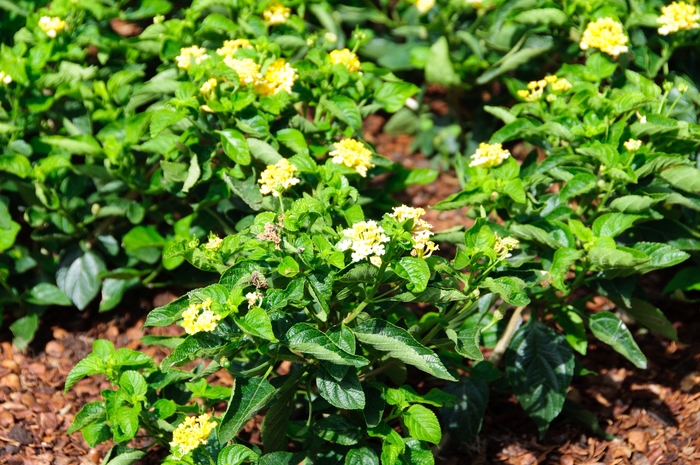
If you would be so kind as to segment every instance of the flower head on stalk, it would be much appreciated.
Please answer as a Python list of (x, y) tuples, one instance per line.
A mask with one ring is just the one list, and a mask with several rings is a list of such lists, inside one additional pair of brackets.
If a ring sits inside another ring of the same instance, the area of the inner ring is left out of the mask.
[(616, 58), (621, 54), (628, 52), (627, 42), (628, 38), (624, 33), (622, 24), (609, 17), (605, 17), (589, 23), (584, 32), (580, 44), (580, 49), (585, 50), (591, 48), (595, 48)]
[(216, 426), (216, 421), (210, 421), (211, 417), (206, 413), (196, 417), (192, 416), (186, 417), (184, 421), (173, 431), (172, 440), (170, 444), (174, 456), (179, 459), (191, 452), (202, 444), (206, 444), (209, 436)]
[(221, 316), (216, 314), (211, 310), (212, 300), (207, 298), (206, 300), (198, 304), (190, 304), (182, 314), (182, 322), (179, 324), (185, 329), (186, 333), (191, 335), (201, 332), (210, 332), (215, 330), (219, 320), (221, 320)]
[(346, 48), (341, 50), (334, 50), (330, 52), (330, 59), (332, 64), (342, 64), (351, 73), (355, 73), (359, 71), (361, 67), (361, 64), (356, 54)]
[(58, 17), (44, 16), (40, 18), (38, 25), (50, 39), (56, 39), (58, 32), (63, 31), (67, 25), (66, 21), (65, 21)]
[(277, 94), (281, 91), (285, 91), (291, 94), (294, 83), (298, 76), (295, 69), (288, 63), (283, 58), (279, 58), (268, 67), (262, 80), (255, 84), (255, 90), (260, 94), (266, 96)]
[(700, 27), (698, 23), (700, 16), (695, 5), (688, 4), (682, 1), (678, 2), (674, 2), (661, 8), (662, 15), (656, 21), (661, 25), (658, 29), (658, 33), (664, 36), (686, 30), (696, 29)]
[(382, 265), (381, 257), (385, 252), (385, 248), (384, 244), (390, 240), (384, 233), (384, 229), (374, 221), (363, 221), (354, 224), (351, 228), (345, 229), (343, 232), (344, 239), (339, 242), (337, 246), (339, 250), (344, 251), (349, 249), (353, 251), (352, 256), (353, 262), (358, 262), (364, 259), (368, 258), (371, 263), (378, 267)]
[(362, 142), (349, 138), (347, 138), (333, 144), (335, 149), (328, 154), (332, 156), (332, 163), (341, 164), (349, 168), (355, 169), (362, 177), (366, 177), (368, 169), (376, 166), (371, 163), (372, 152), (366, 148)]
[(263, 17), (268, 25), (277, 25), (284, 24), (289, 18), (291, 14), (291, 9), (283, 5), (277, 1), (273, 1), (263, 13)]
[(207, 49), (194, 45), (193, 46), (181, 48), (180, 54), (176, 58), (177, 66), (182, 69), (188, 70), (193, 62), (198, 65), (210, 58), (207, 54)]
[(280, 197), (282, 191), (286, 190), (300, 182), (298, 178), (294, 177), (294, 172), (298, 170), (294, 165), (290, 163), (287, 159), (283, 158), (274, 165), (268, 165), (266, 170), (262, 172), (258, 183), (261, 184), (260, 191), (262, 195), (267, 195), (271, 194), (275, 197)]
[(511, 156), (510, 152), (502, 147), (501, 143), (491, 144), (491, 145), (481, 142), (479, 147), (475, 152), (469, 165), (471, 167), (476, 167), (478, 166), (488, 168), (498, 166)]
[(433, 234), (431, 230), (433, 226), (421, 218), (427, 212), (422, 208), (415, 208), (404, 205), (393, 208), (393, 213), (387, 215), (399, 223), (402, 223), (410, 219), (414, 220), (411, 230), (412, 238), (414, 247), (410, 255), (421, 258), (427, 258), (431, 256), (434, 251), (439, 250), (439, 248), (430, 238)]

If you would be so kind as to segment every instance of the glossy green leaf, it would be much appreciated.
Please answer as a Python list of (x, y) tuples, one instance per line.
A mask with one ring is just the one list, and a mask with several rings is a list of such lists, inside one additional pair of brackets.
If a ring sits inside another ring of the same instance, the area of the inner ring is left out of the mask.
[(591, 316), (589, 320), (589, 327), (596, 338), (609, 345), (620, 354), (624, 356), (637, 367), (641, 369), (646, 369), (647, 365), (647, 359), (639, 348), (625, 324), (614, 314), (610, 312), (602, 312)]
[(339, 347), (325, 334), (312, 325), (307, 323), (298, 323), (288, 330), (286, 336), (290, 349), (306, 354), (310, 355), (318, 359), (341, 365), (360, 367), (367, 365), (369, 361), (363, 357), (349, 354)]
[(344, 377), (339, 381), (329, 374), (325, 368), (320, 367), (316, 381), (317, 386), (319, 390), (319, 394), (332, 405), (338, 408), (350, 410), (361, 410), (365, 408), (365, 395), (356, 372), (352, 369), (348, 369)]
[(439, 444), (442, 437), (440, 425), (435, 414), (430, 410), (422, 405), (414, 404), (402, 414), (402, 418), (410, 436), (415, 439), (427, 441), (437, 445)]
[(236, 379), (234, 390), (225, 413), (221, 419), (221, 423), (218, 427), (218, 438), (221, 443), (225, 443), (233, 439), (241, 429), (255, 414), (266, 406), (275, 393), (275, 389), (268, 381), (263, 378), (246, 378), (240, 377)]

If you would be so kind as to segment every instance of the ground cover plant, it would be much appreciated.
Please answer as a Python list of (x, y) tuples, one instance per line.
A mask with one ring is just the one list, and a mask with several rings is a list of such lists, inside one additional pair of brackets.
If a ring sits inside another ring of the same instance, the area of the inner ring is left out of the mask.
[[(358, 139), (363, 117), (379, 110), (394, 112), (418, 89), (369, 62), (361, 63), (352, 51), (284, 6), (254, 2), (235, 7), (229, 2), (194, 2), (190, 5), (174, 5), (166, 1), (122, 2), (50, 2), (3, 3), (2, 88), (1, 132), (5, 152), (0, 159), (3, 195), (1, 204), (3, 262), (0, 273), (0, 316), (4, 307), (10, 308), (16, 345), (24, 346), (32, 339), (40, 315), (48, 305), (74, 305), (82, 310), (99, 296), (102, 312), (116, 307), (127, 289), (138, 285), (207, 282), (213, 277), (180, 269), (183, 257), (163, 258), (162, 252), (179, 239), (196, 237), (202, 241), (211, 230), (231, 234), (240, 220), (269, 202), (257, 191), (257, 174), (284, 155), (327, 156), (333, 142), (355, 144), (367, 169), (357, 175), (369, 180), (381, 172), (396, 171), (395, 188), (433, 179), (427, 170), (411, 174), (372, 153), (372, 148)], [(358, 34), (351, 39), (356, 49), (364, 38)], [(31, 242), (21, 240), (20, 230), (31, 235)], [(366, 194), (381, 202), (383, 193)]]

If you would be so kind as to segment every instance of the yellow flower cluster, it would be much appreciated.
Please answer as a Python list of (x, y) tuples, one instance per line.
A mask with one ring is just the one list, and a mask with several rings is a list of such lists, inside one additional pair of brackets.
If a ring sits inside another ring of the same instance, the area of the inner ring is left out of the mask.
[(294, 185), (298, 184), (300, 180), (294, 176), (294, 172), (297, 171), (297, 167), (290, 163), (287, 159), (283, 158), (274, 165), (268, 165), (266, 169), (261, 173), (261, 177), (257, 182), (261, 184), (260, 191), (262, 195), (267, 195), (271, 194), (275, 197), (279, 197), (282, 191), (286, 190)]
[(65, 21), (58, 17), (52, 17), (44, 16), (40, 18), (38, 25), (45, 32), (47, 36), (53, 39), (57, 37), (57, 33), (65, 29), (66, 25), (67, 25)]
[[(553, 75), (547, 75), (543, 80), (529, 82), (527, 86), (529, 90), (522, 89), (517, 92), (517, 95), (528, 102), (532, 102), (540, 100), (542, 98), (544, 91), (548, 84), (551, 86), (552, 91), (557, 92), (564, 92), (570, 90), (572, 86), (570, 82), (567, 79), (558, 77)], [(548, 100), (556, 100), (556, 96), (552, 95), (547, 97)]]
[(512, 255), (510, 252), (518, 246), (519, 242), (518, 240), (512, 237), (508, 237), (502, 238), (496, 235), (496, 242), (494, 246), (494, 250), (500, 260), (511, 257)]
[(251, 59), (250, 58), (236, 59), (231, 56), (226, 56), (224, 59), (224, 63), (236, 72), (240, 80), (240, 84), (244, 86), (257, 84), (263, 81), (263, 77), (260, 72), (260, 65)]
[(699, 28), (700, 14), (698, 14), (696, 6), (688, 4), (682, 1), (678, 2), (674, 2), (669, 5), (661, 8), (662, 15), (656, 21), (661, 25), (658, 29), (658, 33), (665, 36), (683, 30), (689, 30)]
[(415, 208), (402, 205), (403, 206), (393, 208), (394, 212), (388, 215), (400, 223), (413, 218), (413, 226), (411, 232), (414, 245), (410, 255), (421, 258), (427, 258), (431, 256), (434, 251), (439, 250), (439, 247), (429, 238), (434, 234), (430, 231), (433, 226), (421, 218), (425, 214), (425, 210), (421, 208)]
[(292, 88), (297, 77), (296, 70), (287, 63), (283, 58), (279, 58), (268, 67), (262, 81), (255, 85), (255, 89), (259, 94), (267, 96), (276, 94), (281, 91), (292, 92)]
[(374, 221), (363, 221), (354, 224), (351, 228), (345, 229), (343, 232), (344, 239), (339, 242), (337, 246), (339, 250), (344, 251), (349, 249), (353, 251), (351, 256), (354, 263), (369, 257), (369, 261), (378, 268), (382, 263), (381, 257), (385, 252), (384, 244), (390, 240), (384, 233), (384, 229)]
[(474, 167), (480, 166), (486, 168), (498, 166), (511, 156), (510, 152), (502, 147), (501, 143), (491, 144), (491, 145), (481, 142), (479, 147), (472, 156), (472, 160), (469, 166)]
[(416, 8), (421, 14), (425, 13), (431, 9), (435, 4), (435, 0), (416, 0), (414, 4)]
[(232, 56), (241, 48), (247, 48), (252, 47), (251, 42), (247, 39), (237, 39), (233, 40), (228, 40), (224, 41), (223, 46), (216, 50), (217, 55), (226, 57), (228, 56)]
[(350, 73), (354, 73), (359, 71), (361, 67), (361, 64), (356, 54), (346, 48), (341, 50), (334, 50), (330, 52), (330, 59), (332, 64), (343, 64)]
[(204, 414), (197, 417), (189, 416), (173, 431), (172, 440), (170, 444), (174, 456), (178, 459), (191, 452), (202, 444), (206, 444), (207, 440), (211, 433), (217, 425), (216, 421), (210, 421), (210, 415)]
[(604, 17), (588, 24), (580, 43), (580, 49), (585, 50), (591, 48), (595, 48), (616, 58), (621, 54), (627, 52), (629, 48), (625, 45), (628, 41), (628, 37), (624, 33), (622, 24), (609, 17)]
[(289, 18), (291, 13), (291, 9), (283, 5), (279, 2), (273, 1), (263, 13), (263, 17), (268, 25), (277, 25), (285, 23)]
[(215, 329), (219, 320), (221, 320), (221, 316), (216, 314), (211, 309), (212, 301), (211, 299), (207, 299), (199, 304), (190, 304), (186, 310), (182, 313), (182, 321), (180, 324), (185, 330), (187, 334), (195, 334), (201, 332), (210, 332)]
[(13, 81), (13, 77), (12, 79), (11, 75), (7, 74), (3, 71), (0, 71), (0, 80), (3, 84), (8, 85), (12, 83)]
[(223, 239), (222, 239), (217, 236), (213, 234), (211, 234), (208, 239), (207, 245), (206, 243), (205, 245), (205, 249), (215, 251), (219, 249), (223, 243)]
[(630, 152), (634, 152), (640, 149), (642, 145), (642, 141), (633, 139), (630, 138), (629, 140), (623, 143), (623, 146)]
[(328, 154), (333, 156), (332, 161), (337, 164), (342, 164), (349, 168), (354, 168), (362, 177), (366, 177), (368, 169), (376, 166), (371, 163), (372, 153), (360, 142), (354, 139), (347, 138), (333, 144), (336, 149)]
[(193, 60), (198, 65), (209, 58), (207, 54), (207, 49), (193, 45), (194, 46), (181, 48), (180, 54), (176, 58), (177, 66), (182, 69), (189, 70), (190, 67)]
[(213, 99), (218, 82), (216, 78), (211, 78), (202, 84), (199, 90), (205, 99), (209, 100)]

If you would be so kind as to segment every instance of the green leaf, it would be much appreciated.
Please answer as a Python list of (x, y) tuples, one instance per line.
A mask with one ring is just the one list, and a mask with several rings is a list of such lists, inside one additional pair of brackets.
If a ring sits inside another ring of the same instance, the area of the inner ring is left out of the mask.
[(319, 360), (327, 361), (338, 365), (342, 365), (358, 367), (366, 366), (370, 362), (365, 358), (360, 356), (352, 355), (346, 352), (339, 347), (325, 334), (312, 325), (307, 323), (298, 323), (288, 330), (286, 336), (290, 349), (296, 351), (313, 356)]
[(663, 290), (663, 293), (667, 293), (679, 290), (689, 291), (700, 290), (700, 267), (688, 267), (690, 268), (685, 268), (677, 272), (677, 273), (666, 286)]
[(234, 438), (245, 424), (258, 412), (266, 406), (275, 393), (275, 389), (268, 381), (263, 378), (246, 378), (240, 377), (236, 379), (234, 390), (225, 413), (218, 428), (218, 438), (220, 443), (226, 443)]
[(572, 347), (572, 348), (583, 355), (586, 354), (588, 345), (586, 336), (586, 332), (583, 320), (579, 314), (573, 311), (561, 311), (557, 316), (557, 323), (561, 326), (564, 331), (566, 339)]
[(615, 199), (611, 202), (610, 207), (614, 210), (624, 213), (642, 213), (646, 212), (660, 201), (660, 199), (655, 199), (647, 196), (633, 195), (625, 195), (627, 196), (622, 196)]
[(200, 332), (188, 337), (180, 344), (166, 357), (161, 361), (161, 370), (167, 370), (176, 365), (181, 365), (200, 357), (212, 354), (219, 350), (226, 343), (223, 339), (208, 332)]
[(622, 213), (607, 213), (597, 218), (592, 225), (593, 234), (599, 237), (615, 237), (633, 226), (636, 221), (646, 217), (638, 215), (633, 215)]
[(525, 292), (521, 288), (517, 281), (512, 278), (506, 277), (500, 277), (495, 279), (488, 277), (481, 283), (481, 287), (485, 288), (498, 295), (509, 304), (516, 306), (522, 306), (527, 305), (530, 301)]
[(634, 249), (623, 250), (605, 247), (592, 247), (588, 252), (588, 257), (592, 265), (597, 269), (602, 271), (604, 270), (620, 268), (631, 268), (649, 261), (649, 257), (640, 252), (634, 254), (628, 250), (634, 251)]
[(239, 465), (244, 462), (257, 462), (259, 458), (257, 454), (252, 450), (245, 446), (240, 444), (235, 444), (226, 447), (220, 452), (217, 461), (217, 465)]
[(596, 338), (609, 345), (616, 351), (625, 357), (637, 367), (641, 369), (646, 369), (647, 365), (647, 359), (639, 348), (625, 324), (614, 314), (610, 312), (603, 312), (590, 316), (589, 327)]
[(25, 350), (30, 342), (32, 341), (38, 328), (38, 314), (34, 313), (31, 313), (18, 319), (11, 324), (10, 327), (14, 337), (12, 343), (20, 350)]
[(684, 191), (696, 194), (700, 192), (700, 170), (691, 166), (682, 165), (673, 167), (663, 170), (659, 175), (673, 186)]
[(258, 159), (267, 165), (273, 165), (283, 158), (272, 146), (265, 142), (251, 137), (251, 138), (246, 139), (250, 152), (254, 158)]
[(41, 283), (34, 286), (29, 292), (25, 300), (30, 303), (37, 305), (52, 305), (71, 306), (72, 303), (68, 296), (55, 285), (48, 283)]
[(236, 324), (244, 331), (249, 334), (274, 342), (278, 342), (273, 332), (272, 326), (269, 315), (267, 313), (263, 308), (257, 307), (252, 307), (243, 318), (235, 318)]
[(450, 58), (449, 47), (448, 41), (446, 37), (440, 37), (437, 41), (432, 44), (428, 58), (425, 67), (425, 77), (428, 82), (435, 83), (448, 87), (459, 85), (461, 83), (461, 79), (455, 71)]
[(91, 353), (85, 358), (79, 361), (68, 374), (65, 384), (64, 392), (66, 392), (80, 380), (88, 376), (99, 374), (105, 374), (106, 367), (103, 359), (94, 353)]
[(348, 369), (344, 377), (339, 381), (329, 374), (326, 369), (321, 366), (316, 379), (316, 383), (319, 390), (319, 394), (332, 405), (338, 408), (350, 410), (363, 410), (365, 407), (365, 395), (356, 372), (352, 369)]
[(158, 248), (162, 248), (165, 242), (165, 240), (157, 231), (153, 226), (136, 226), (129, 231), (122, 239), (122, 244), (127, 252), (132, 252), (139, 249), (155, 247)]
[(279, 274), (283, 276), (292, 277), (299, 273), (300, 269), (299, 264), (290, 256), (286, 256), (279, 265), (277, 270)]
[(469, 328), (456, 332), (452, 329), (447, 329), (446, 333), (449, 339), (455, 343), (455, 351), (462, 356), (476, 361), (480, 361), (484, 359), (479, 347), (481, 332), (480, 328), (477, 327), (473, 328)]
[(82, 430), (83, 437), (90, 447), (94, 447), (98, 444), (106, 441), (112, 439), (113, 436), (110, 427), (104, 422), (96, 422), (85, 426)]
[(132, 449), (127, 447), (119, 446), (115, 446), (108, 454), (103, 461), (103, 465), (130, 465), (141, 459), (146, 455), (146, 451)]
[(281, 387), (276, 392), (276, 396), (270, 408), (266, 413), (261, 426), (261, 436), (266, 452), (271, 452), (284, 451), (288, 448), (287, 429), (297, 392), (298, 385), (302, 377), (306, 374), (306, 370), (300, 369), (291, 374)]
[(406, 447), (400, 455), (401, 463), (413, 465), (434, 465), (435, 461), (431, 448), (424, 442), (412, 438), (403, 439)]
[(454, 405), (441, 408), (440, 411), (444, 427), (455, 437), (465, 441), (469, 441), (476, 437), (480, 430), (484, 414), (489, 398), (489, 389), (485, 382), (472, 377), (463, 377), (456, 383), (449, 383), (444, 387), (444, 391), (457, 397), (458, 401)]
[(650, 303), (646, 301), (636, 298), (630, 300), (631, 305), (628, 307), (623, 305), (623, 303), (620, 299), (612, 298), (613, 302), (631, 316), (639, 323), (648, 328), (671, 340), (678, 341), (678, 338), (676, 330), (672, 323), (667, 319), (663, 312)]
[(30, 175), (32, 171), (31, 164), (27, 156), (20, 154), (9, 154), (5, 155), (0, 155), (0, 170), (17, 176), (24, 179)]
[(390, 357), (400, 360), (438, 378), (452, 381), (456, 380), (447, 370), (435, 353), (421, 344), (407, 331), (382, 320), (374, 319), (362, 323), (354, 329), (355, 336), (360, 342), (367, 344), (380, 351), (387, 352)]
[(433, 412), (422, 405), (415, 404), (402, 414), (402, 419), (407, 429), (410, 436), (415, 439), (427, 441), (437, 445), (442, 438), (441, 428), (437, 418)]
[(185, 112), (168, 109), (163, 109), (154, 112), (152, 115), (150, 125), (150, 134), (151, 138), (155, 138), (159, 133), (179, 122), (187, 116)]
[(238, 131), (234, 129), (225, 129), (221, 131), (216, 131), (220, 136), (224, 153), (235, 162), (244, 165), (249, 165), (251, 161), (251, 156), (249, 147), (245, 137)]
[(69, 137), (59, 136), (47, 136), (40, 138), (41, 142), (67, 151), (71, 154), (78, 155), (96, 156), (102, 152), (102, 148), (97, 140), (91, 136), (83, 134), (78, 136)]
[(360, 130), (362, 126), (362, 117), (354, 100), (345, 96), (336, 96), (326, 101), (325, 100), (324, 105), (330, 113), (356, 130)]
[(349, 419), (341, 415), (331, 415), (317, 421), (313, 428), (314, 431), (318, 436), (327, 441), (336, 443), (345, 446), (351, 446), (357, 444), (363, 435), (362, 431)]
[(263, 455), (260, 459), (258, 465), (297, 465), (304, 460), (304, 454), (299, 452), (295, 453), (287, 452), (273, 452)]
[(60, 265), (56, 273), (56, 281), (58, 286), (71, 300), (79, 310), (84, 310), (87, 306), (97, 295), (99, 291), (101, 283), (97, 276), (105, 270), (105, 265), (101, 258), (94, 251), (80, 252), (77, 256), (73, 255), (67, 256)]
[(526, 240), (532, 240), (544, 245), (552, 249), (559, 249), (562, 245), (554, 239), (552, 237), (548, 232), (543, 229), (533, 225), (527, 224), (513, 224), (509, 229), (518, 238)]
[(144, 326), (167, 326), (173, 324), (181, 318), (182, 313), (189, 305), (189, 299), (187, 295), (183, 295), (174, 301), (164, 306), (152, 310), (147, 316)]
[(564, 202), (574, 197), (576, 197), (586, 193), (594, 189), (597, 185), (596, 177), (592, 174), (588, 173), (579, 173), (566, 182), (565, 186), (561, 190), (558, 197)]
[(10, 228), (0, 230), (0, 253), (10, 248), (14, 245), (16, 238), (19, 233), (21, 229), (20, 224), (14, 221), (10, 221)]
[(541, 438), (544, 434), (550, 423), (561, 411), (574, 369), (574, 358), (572, 349), (564, 337), (533, 318), (516, 332), (506, 353), (506, 372), (511, 385), (522, 406), (538, 426)]
[(379, 465), (379, 459), (376, 454), (371, 448), (367, 447), (363, 447), (359, 448), (354, 448), (349, 450), (345, 458), (344, 465)]
[(276, 134), (276, 140), (296, 154), (309, 155), (309, 151), (307, 143), (303, 133), (296, 129), (289, 128), (278, 131)]
[(568, 16), (561, 10), (554, 8), (535, 8), (537, 9), (532, 9), (521, 12), (515, 16), (514, 21), (524, 24), (534, 25), (538, 24), (562, 26), (568, 22)]
[(401, 81), (399, 82), (384, 82), (375, 93), (375, 100), (383, 105), (385, 110), (390, 113), (395, 113), (405, 105), (406, 100), (420, 91), (419, 87), (410, 83)]
[(119, 380), (120, 393), (123, 389), (133, 405), (135, 405), (141, 401), (145, 401), (145, 396), (148, 388), (144, 377), (139, 373), (132, 370), (128, 370), (123, 373)]
[(198, 162), (198, 158), (194, 153), (190, 159), (190, 164), (188, 172), (181, 191), (185, 193), (189, 192), (196, 184), (199, 179), (202, 172)]
[(430, 277), (430, 270), (425, 260), (421, 258), (408, 256), (406, 257), (402, 257), (396, 265), (395, 270), (400, 277), (409, 281), (410, 285), (407, 286), (409, 290), (415, 293), (420, 293), (425, 291)]
[(550, 273), (552, 280), (552, 285), (556, 288), (562, 291), (566, 291), (567, 287), (565, 283), (566, 276), (572, 266), (580, 259), (584, 256), (585, 252), (571, 248), (561, 248), (555, 251), (550, 269)]
[(682, 251), (671, 245), (662, 243), (640, 242), (635, 244), (633, 248), (642, 252), (651, 258), (649, 261), (635, 267), (638, 272), (644, 274), (655, 270), (674, 266), (683, 262), (691, 256), (687, 253)]
[(103, 422), (106, 418), (106, 411), (104, 402), (91, 402), (84, 405), (75, 417), (71, 425), (65, 434), (71, 434), (81, 429), (90, 424), (97, 422)]

